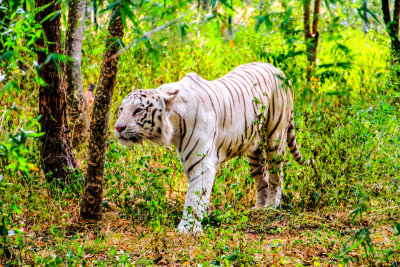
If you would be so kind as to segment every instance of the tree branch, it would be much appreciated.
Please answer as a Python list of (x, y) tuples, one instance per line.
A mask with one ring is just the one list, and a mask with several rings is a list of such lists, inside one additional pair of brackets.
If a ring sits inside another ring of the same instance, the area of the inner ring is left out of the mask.
[[(98, 86), (96, 90), (95, 101), (93, 108), (93, 119), (90, 126), (90, 137), (88, 149), (88, 164), (84, 184), (84, 191), (82, 197), (80, 214), (82, 218), (89, 219), (100, 220), (102, 215), (101, 211), (103, 195), (106, 152), (108, 144), (108, 137), (111, 103), (117, 75), (119, 59), (106, 60), (116, 53), (119, 47), (111, 40), (107, 40), (105, 46), (106, 47), (99, 78)], [(113, 10), (109, 24), (108, 31), (112, 38), (122, 38), (124, 34), (124, 28), (120, 14), (117, 10)]]
[(79, 149), (81, 144), (87, 139), (89, 124), (90, 124), (88, 112), (88, 106), (86, 97), (82, 82), (81, 65), (81, 57), (82, 43), (84, 27), (86, 0), (70, 0), (68, 16), (68, 29), (66, 35), (65, 54), (69, 56), (74, 60), (71, 63), (66, 65), (67, 97), (69, 118), (72, 131), (72, 143), (73, 147)]
[(388, 24), (391, 20), (390, 16), (390, 12), (389, 1), (387, 0), (382, 0), (382, 6), (383, 16), (385, 24)]
[(393, 14), (393, 19), (395, 27), (394, 26), (395, 30), (395, 34), (398, 35), (399, 31), (399, 21), (400, 5), (400, 0), (396, 0), (395, 3)]
[[(191, 10), (180, 17), (179, 17), (160, 26), (148, 32), (144, 32), (143, 35), (143, 37), (148, 37), (154, 34), (155, 33), (160, 31), (172, 25), (181, 20), (195, 9), (191, 9)], [(109, 60), (113, 59), (117, 57), (134, 46), (141, 38), (138, 38), (133, 41), (128, 45), (126, 46), (111, 57), (107, 60)]]
[(306, 41), (308, 40), (311, 35), (310, 30), (310, 10), (311, 0), (304, 0), (304, 5), (303, 20), (304, 30), (304, 34)]
[(390, 14), (389, 0), (382, 0), (382, 6), (383, 16), (386, 26), (387, 31), (392, 42), (392, 48), (394, 51), (396, 55), (396, 57), (400, 55), (400, 42), (398, 37), (399, 19), (399, 13), (400, 5), (399, 0), (396, 0), (395, 5), (394, 19), (397, 19), (397, 23), (396, 21), (391, 21)]
[(313, 17), (312, 34), (315, 36), (318, 30), (319, 15), (320, 11), (320, 6), (321, 0), (315, 0), (314, 3), (314, 12)]

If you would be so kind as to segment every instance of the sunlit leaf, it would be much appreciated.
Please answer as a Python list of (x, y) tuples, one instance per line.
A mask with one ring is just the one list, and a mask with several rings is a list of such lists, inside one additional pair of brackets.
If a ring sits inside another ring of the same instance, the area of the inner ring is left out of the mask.
[(23, 212), (14, 204), (12, 205), (14, 210), (17, 214), (21, 214)]
[(270, 29), (272, 26), (273, 25), (270, 19), (269, 14), (265, 14), (267, 15), (259, 16), (257, 19), (255, 26), (255, 30), (258, 31), (261, 25), (265, 23), (266, 29)]
[(120, 5), (120, 1), (116, 1), (110, 5), (109, 4), (106, 8), (99, 11), (99, 14), (101, 14), (113, 9), (114, 9)]
[(400, 223), (396, 223), (395, 226), (396, 231), (397, 229), (397, 233), (395, 233), (395, 236), (399, 236), (400, 234)]
[(49, 14), (43, 19), (39, 22), (42, 24), (48, 20), (50, 19), (50, 21), (54, 20), (61, 12), (61, 10), (56, 10), (58, 11), (55, 11)]

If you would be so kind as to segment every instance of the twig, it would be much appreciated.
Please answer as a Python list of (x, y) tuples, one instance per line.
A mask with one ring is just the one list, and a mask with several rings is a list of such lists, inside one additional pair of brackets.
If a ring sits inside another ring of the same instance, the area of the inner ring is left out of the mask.
[[(192, 9), (180, 17), (179, 17), (160, 26), (148, 32), (144, 32), (143, 35), (143, 37), (148, 37), (152, 35), (157, 32), (162, 30), (181, 20), (186, 16), (191, 13), (194, 9), (195, 8)], [(141, 38), (137, 38), (139, 39), (136, 39), (108, 59), (111, 60), (117, 57), (123, 53), (128, 50), (136, 44)]]
[(317, 169), (314, 164), (314, 160), (312, 159), (311, 158), (310, 163), (315, 173), (316, 177), (320, 179), (320, 177), (318, 173)]
[(293, 215), (281, 209), (277, 209), (273, 207), (263, 207), (265, 208), (261, 208), (260, 210), (267, 211), (273, 211), (280, 214), (284, 214), (289, 216)]
[(388, 207), (372, 212), (370, 218), (374, 218), (379, 215), (376, 213), (379, 213), (383, 212), (387, 210), (399, 208), (400, 206), (400, 205), (395, 205), (397, 206), (392, 206)]

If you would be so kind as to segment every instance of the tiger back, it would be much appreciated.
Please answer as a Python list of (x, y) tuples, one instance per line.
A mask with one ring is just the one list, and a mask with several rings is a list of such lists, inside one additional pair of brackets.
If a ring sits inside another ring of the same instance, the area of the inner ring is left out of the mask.
[(256, 207), (279, 206), (281, 200), (283, 181), (282, 167), (287, 147), (298, 162), (302, 162), (302, 157), (298, 149), (294, 131), (293, 98), (290, 84), (280, 70), (267, 63), (248, 63), (240, 66), (219, 79), (208, 81), (195, 74), (188, 74), (178, 82), (163, 85), (156, 89), (136, 90), (126, 97), (120, 107), (119, 118), (115, 125), (115, 135), (123, 145), (131, 145), (145, 139), (149, 139), (157, 143), (167, 145), (171, 144), (175, 146), (184, 170), (189, 182), (183, 217), (178, 227), (178, 231), (201, 231), (200, 221), (208, 209), (210, 196), (216, 173), (224, 161), (243, 154), (248, 156), (251, 173), (257, 186)]

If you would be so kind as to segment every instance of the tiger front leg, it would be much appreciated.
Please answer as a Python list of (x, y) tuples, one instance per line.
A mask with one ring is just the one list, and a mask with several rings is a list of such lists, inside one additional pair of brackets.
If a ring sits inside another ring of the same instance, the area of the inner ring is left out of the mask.
[(207, 212), (209, 205), (210, 200), (210, 196), (212, 189), (215, 177), (216, 171), (215, 166), (210, 164), (204, 163), (200, 164), (191, 170), (189, 177), (189, 182), (182, 219), (179, 224), (177, 230), (180, 232), (188, 233), (191, 232), (196, 233), (202, 231), (201, 222)]
[(252, 151), (248, 154), (249, 165), (251, 170), (251, 174), (254, 180), (256, 187), (256, 200), (255, 209), (261, 208), (266, 206), (268, 195), (268, 172), (265, 165), (265, 161), (262, 150), (259, 145), (256, 150)]

